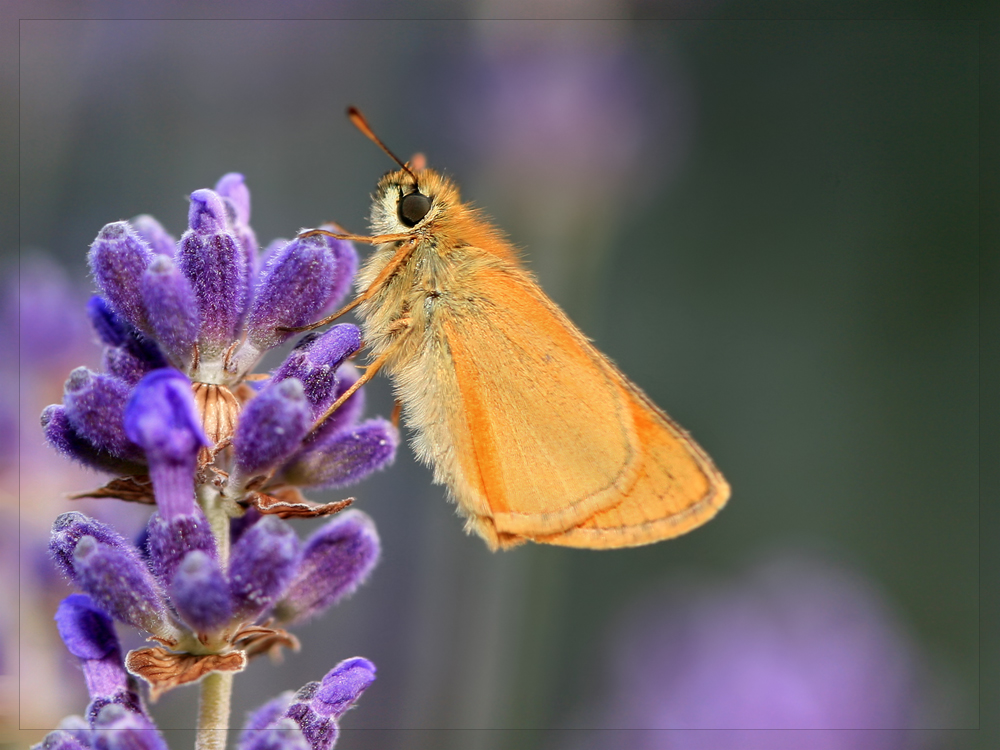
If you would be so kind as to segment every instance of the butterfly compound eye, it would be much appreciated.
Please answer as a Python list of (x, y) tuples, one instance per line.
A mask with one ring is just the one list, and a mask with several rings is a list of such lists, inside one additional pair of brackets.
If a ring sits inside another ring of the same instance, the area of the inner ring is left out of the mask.
[(431, 206), (431, 202), (429, 198), (417, 192), (413, 192), (403, 197), (400, 201), (398, 207), (398, 211), (400, 219), (407, 227), (413, 227), (427, 214)]

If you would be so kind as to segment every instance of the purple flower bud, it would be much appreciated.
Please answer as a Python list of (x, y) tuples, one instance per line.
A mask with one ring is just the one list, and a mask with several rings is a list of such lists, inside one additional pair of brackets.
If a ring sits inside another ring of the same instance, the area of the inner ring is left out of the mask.
[(353, 592), (367, 577), (376, 564), (380, 555), (380, 543), (373, 521), (361, 511), (349, 510), (336, 516), (310, 537), (306, 544), (294, 579), (276, 610), (277, 617), (286, 622), (298, 623), (314, 617)]
[(250, 269), (247, 256), (234, 236), (226, 230), (227, 222), (225, 208), (221, 198), (213, 191), (203, 189), (192, 193), (189, 217), (190, 230), (181, 238), (178, 260), (181, 270), (190, 282), (197, 300), (201, 323), (198, 343), (204, 358), (219, 357), (239, 335), (250, 292)]
[(143, 277), (142, 295), (147, 308), (150, 326), (157, 339), (158, 344), (174, 364), (185, 370), (191, 365), (200, 323), (197, 302), (191, 285), (169, 256), (159, 255), (147, 268)]
[(340, 487), (359, 481), (373, 472), (384, 468), (392, 463), (399, 440), (398, 430), (389, 422), (382, 419), (372, 419), (352, 428), (320, 437), (311, 443), (282, 468), (283, 479), (295, 485), (329, 488)]
[(200, 189), (191, 193), (188, 219), (189, 229), (194, 232), (205, 235), (217, 234), (225, 231), (228, 225), (227, 214), (222, 197), (214, 191), (207, 189)]
[(116, 619), (154, 634), (163, 633), (167, 612), (153, 576), (132, 550), (126, 551), (99, 541), (91, 536), (82, 536), (77, 544), (73, 554), (74, 579), (77, 585), (93, 599), (96, 605)]
[(85, 744), (74, 734), (64, 730), (56, 730), (46, 735), (41, 742), (32, 746), (30, 750), (89, 750), (89, 746)]
[(301, 382), (292, 378), (266, 388), (246, 405), (240, 418), (234, 438), (234, 446), (237, 464), (245, 475), (257, 474), (279, 463), (295, 451), (308, 431), (312, 420), (311, 410)]
[(214, 190), (221, 197), (230, 201), (234, 208), (237, 221), (242, 224), (249, 224), (251, 212), (251, 205), (250, 192), (245, 183), (244, 175), (232, 171), (221, 177), (217, 183)]
[(362, 657), (355, 657), (343, 661), (334, 667), (323, 679), (312, 701), (313, 708), (319, 713), (339, 718), (354, 705), (364, 691), (374, 682), (376, 675), (376, 666), (370, 661)]
[(238, 745), (238, 750), (310, 750), (311, 746), (305, 735), (296, 722), (289, 718), (279, 718), (269, 726), (255, 731), (244, 730)]
[(142, 715), (131, 712), (118, 705), (107, 705), (100, 709), (93, 723), (97, 734), (94, 744), (94, 750), (169, 750), (162, 736), (151, 720)]
[(133, 460), (142, 458), (142, 450), (125, 435), (123, 420), (124, 407), (129, 395), (129, 385), (117, 378), (92, 372), (85, 367), (79, 367), (71, 372), (64, 386), (64, 403), (67, 417), (75, 432), (97, 448), (117, 457)]
[(168, 520), (159, 512), (151, 517), (147, 526), (146, 547), (149, 553), (149, 561), (151, 569), (163, 585), (169, 584), (182, 561), (188, 553), (197, 550), (214, 558), (217, 554), (216, 543), (209, 524), (199, 507), (194, 506), (192, 513), (174, 516)]
[(143, 214), (135, 217), (128, 222), (139, 237), (157, 254), (168, 256), (173, 256), (176, 250), (176, 241), (155, 218), (147, 214)]
[(298, 343), (285, 361), (273, 375), (270, 383), (274, 384), (289, 378), (296, 378), (303, 383), (306, 398), (311, 405), (313, 419), (317, 418), (335, 401), (337, 386), (337, 370), (347, 358), (359, 350), (361, 346), (361, 332), (356, 326), (349, 324), (340, 324), (323, 333), (305, 337)]
[(117, 474), (136, 474), (145, 472), (145, 467), (140, 463), (120, 458), (100, 449), (76, 432), (69, 420), (64, 405), (49, 405), (42, 413), (40, 422), (46, 439), (52, 447), (62, 455), (92, 469)]
[(142, 274), (153, 259), (154, 254), (127, 222), (121, 221), (105, 225), (92, 245), (89, 255), (89, 260), (98, 288), (117, 313), (133, 326), (141, 330), (148, 330), (147, 312), (140, 294)]
[(71, 581), (75, 580), (73, 556), (77, 544), (82, 537), (89, 536), (106, 546), (120, 550), (127, 554), (133, 554), (137, 563), (142, 565), (135, 550), (125, 539), (109, 526), (78, 512), (61, 513), (55, 520), (52, 527), (49, 544), (50, 555), (60, 572)]
[[(112, 621), (104, 612), (96, 607), (90, 597), (79, 594), (72, 594), (59, 604), (55, 617), (60, 636), (69, 651), (80, 660), (91, 698), (114, 698), (118, 693), (129, 690), (128, 675), (124, 668), (118, 640)], [(134, 700), (138, 705), (138, 696)]]
[(106, 345), (115, 347), (122, 346), (125, 342), (129, 334), (129, 328), (113, 310), (106, 300), (98, 295), (94, 295), (87, 303), (87, 314), (92, 326), (100, 339)]
[(140, 381), (126, 405), (124, 419), (126, 435), (145, 450), (158, 507), (165, 518), (191, 514), (194, 508), (194, 479), (199, 449), (207, 444), (192, 394), (190, 381), (180, 372), (170, 369), (152, 371)]
[(251, 620), (264, 611), (275, 601), (281, 597), (294, 576), (299, 558), (299, 540), (289, 525), (274, 516), (267, 516), (246, 531), (233, 546), (229, 569), (230, 586), (236, 616), (244, 620)]
[(238, 173), (228, 173), (219, 180), (215, 187), (215, 192), (221, 197), (226, 208), (229, 229), (237, 239), (247, 258), (251, 279), (256, 279), (259, 269), (259, 247), (255, 233), (249, 224), (251, 203), (249, 190), (246, 186), (243, 175)]
[(295, 239), (269, 259), (256, 290), (255, 298), (248, 317), (248, 341), (261, 352), (284, 342), (294, 334), (277, 330), (279, 326), (294, 327), (310, 323), (327, 307), (339, 282), (339, 270), (336, 255), (322, 236)]
[(172, 602), (183, 620), (196, 631), (206, 633), (214, 631), (229, 621), (232, 615), (232, 602), (230, 597), (229, 584), (214, 557), (202, 551), (196, 550), (187, 554), (177, 569), (169, 588), (169, 594)]
[(359, 656), (341, 662), (324, 677), (322, 683), (309, 683), (298, 692), (285, 714), (298, 724), (313, 750), (327, 750), (333, 746), (339, 733), (337, 721), (358, 699), (374, 680), (376, 670), (373, 663)]

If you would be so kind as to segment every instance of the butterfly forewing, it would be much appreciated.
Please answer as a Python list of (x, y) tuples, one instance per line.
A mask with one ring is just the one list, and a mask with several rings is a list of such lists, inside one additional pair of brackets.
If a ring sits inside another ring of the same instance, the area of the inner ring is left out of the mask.
[(460, 408), (453, 411), (456, 432), (468, 431), (475, 453), (465, 459), (465, 471), (478, 472), (496, 533), (529, 536), (564, 531), (600, 510), (611, 506), (635, 478), (635, 437), (627, 400), (593, 359), (590, 348), (526, 275), (514, 269), (490, 268), (465, 284), (473, 286), (479, 314), (447, 319), (444, 329), (458, 384)]
[(677, 535), (707, 520), (722, 503), (718, 474), (699, 447), (654, 406), (597, 351), (525, 273), (502, 265), (485, 268), (462, 282), (478, 309), (442, 318), (461, 406), (448, 412), (455, 421), (450, 430), (473, 448), (461, 457), (463, 473), (475, 476), (468, 485), (483, 498), (457, 498), (467, 509), (488, 507), (491, 516), (473, 519), (475, 526), (489, 523), (500, 547), (530, 539), (575, 547), (629, 546)]

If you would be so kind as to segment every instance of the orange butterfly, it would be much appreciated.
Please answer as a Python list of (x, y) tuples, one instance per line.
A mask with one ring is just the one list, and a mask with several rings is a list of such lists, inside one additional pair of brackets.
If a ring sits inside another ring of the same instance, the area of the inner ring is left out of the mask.
[(378, 182), (371, 212), (371, 237), (316, 230), (308, 231), (377, 245), (358, 275), (359, 296), (345, 308), (307, 328), (323, 325), (355, 307), (373, 360), (357, 383), (320, 419), (321, 423), (382, 367), (389, 373), (418, 457), (433, 468), (435, 481), (446, 485), (467, 523), (492, 549), (512, 547), (526, 541), (598, 549), (638, 546), (677, 536), (710, 520), (727, 501), (731, 489), (706, 452), (586, 339), (522, 266), (507, 240), (476, 210), (463, 203), (453, 182), (425, 166), (422, 156), (405, 165), (382, 144), (355, 108), (347, 110), (352, 122), (401, 166)]

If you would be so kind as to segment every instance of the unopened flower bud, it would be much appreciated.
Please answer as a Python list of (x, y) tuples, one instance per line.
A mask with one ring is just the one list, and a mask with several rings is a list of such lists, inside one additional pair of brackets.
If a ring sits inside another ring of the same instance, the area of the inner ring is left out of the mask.
[(104, 297), (121, 317), (133, 326), (144, 331), (148, 330), (147, 312), (140, 293), (142, 276), (154, 256), (153, 252), (127, 222), (121, 221), (105, 225), (92, 245), (89, 255), (89, 262), (98, 287)]
[(312, 424), (312, 413), (301, 382), (293, 378), (267, 387), (244, 407), (234, 438), (234, 446), (237, 464), (243, 474), (247, 476), (262, 472), (284, 460), (296, 450)]
[(219, 567), (217, 560), (212, 556), (204, 552), (196, 550), (187, 554), (176, 570), (169, 588), (170, 598), (182, 619), (197, 632), (211, 632), (228, 622), (232, 615), (232, 604), (228, 582)]
[(283, 595), (294, 576), (299, 558), (299, 540), (290, 526), (274, 516), (267, 516), (246, 531), (233, 546), (229, 570), (229, 576), (235, 615), (245, 620), (253, 619)]
[(298, 623), (314, 617), (353, 592), (367, 577), (377, 563), (380, 553), (380, 544), (374, 523), (366, 514), (356, 510), (349, 510), (336, 516), (317, 531), (307, 541), (294, 578), (283, 598), (276, 608), (276, 616), (285, 622)]

